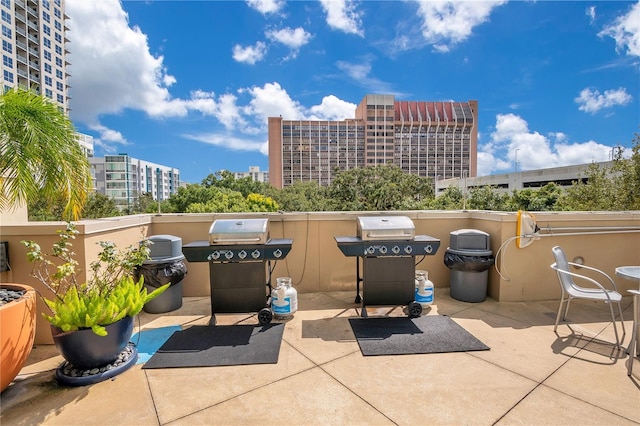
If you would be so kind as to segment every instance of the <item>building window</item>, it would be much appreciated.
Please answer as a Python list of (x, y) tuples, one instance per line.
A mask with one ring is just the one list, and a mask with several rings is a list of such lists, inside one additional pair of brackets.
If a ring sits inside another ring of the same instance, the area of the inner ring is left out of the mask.
[(48, 76), (45, 76), (45, 85), (50, 86), (52, 86), (52, 78)]
[(45, 72), (50, 73), (52, 72), (52, 68), (50, 64), (46, 63), (45, 62), (44, 67)]
[(56, 82), (56, 87), (58, 91), (62, 91), (64, 90), (63, 85), (61, 82)]
[(12, 30), (8, 27), (4, 25), (2, 25), (2, 35), (8, 38), (11, 38), (12, 36)]
[(62, 31), (62, 26), (60, 22), (60, 21), (55, 20), (54, 25), (56, 29), (56, 30), (61, 31)]
[(13, 68), (13, 59), (5, 55), (3, 55), (3, 65), (8, 68)]
[(57, 69), (55, 73), (57, 78), (61, 79), (63, 78), (63, 74), (61, 70)]
[(54, 9), (54, 13), (55, 17), (60, 18), (61, 18), (61, 13), (59, 9), (55, 8)]
[(64, 103), (64, 98), (62, 94), (57, 94), (57, 99), (58, 103)]
[(50, 39), (49, 39), (45, 37), (43, 41), (44, 46), (48, 48), (51, 48), (51, 44)]
[(3, 50), (9, 53), (11, 53), (13, 52), (12, 48), (12, 44), (9, 42), (5, 40), (2, 41)]
[(2, 16), (2, 20), (10, 24), (11, 24), (11, 14), (3, 10), (2, 9), (1, 16)]
[(56, 54), (61, 55), (62, 55), (62, 50), (61, 46), (57, 45), (56, 44), (55, 49)]
[(11, 9), (11, 1), (9, 0), (1, 0), (1, 4), (6, 7), (6, 8)]
[(42, 17), (43, 15), (43, 20), (48, 23), (50, 23), (50, 14), (45, 11), (43, 11)]
[(9, 72), (8, 70), (4, 70), (4, 79), (6, 82), (13, 83), (14, 81), (13, 73)]
[(55, 38), (56, 42), (61, 43), (62, 43), (62, 38), (60, 33), (55, 33)]
[(46, 9), (50, 9), (50, 4), (49, 0), (42, 0), (42, 6)]
[(56, 56), (55, 62), (58, 67), (62, 67), (62, 62), (61, 58), (57, 57)]
[(43, 55), (45, 59), (46, 60), (51, 61), (51, 53), (49, 51), (45, 50), (44, 49)]
[(43, 25), (43, 30), (44, 34), (51, 36), (50, 35), (50, 28), (47, 24)]

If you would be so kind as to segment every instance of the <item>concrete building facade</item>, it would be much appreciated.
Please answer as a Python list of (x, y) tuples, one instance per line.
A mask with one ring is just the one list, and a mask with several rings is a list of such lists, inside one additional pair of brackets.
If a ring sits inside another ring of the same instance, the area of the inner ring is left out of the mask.
[(180, 173), (178, 169), (156, 164), (130, 157), (126, 153), (98, 158), (94, 157), (89, 159), (91, 165), (94, 184), (94, 189), (98, 192), (114, 199), (118, 207), (122, 210), (131, 209), (142, 194), (150, 194), (155, 201), (162, 201), (168, 199), (171, 195), (176, 193), (180, 185)]
[(330, 185), (335, 172), (360, 167), (393, 164), (408, 173), (430, 178), (434, 180), (465, 176), (475, 176), (477, 169), (477, 133), (478, 101), (456, 102), (396, 101), (394, 95), (367, 94), (357, 107), (353, 118), (339, 121), (297, 120), (287, 120), (280, 117), (268, 117), (270, 183), (279, 188), (291, 185), (297, 181), (315, 181), (324, 186)]
[[(520, 190), (528, 188), (536, 189), (542, 187), (551, 182), (563, 187), (571, 186), (574, 182), (579, 180), (586, 181), (585, 175), (590, 163), (584, 164), (523, 171), (501, 174), (467, 178), (457, 178), (440, 180), (436, 181), (435, 192), (437, 196), (451, 186), (459, 188), (462, 191), (466, 191), (476, 188), (488, 186), (494, 187), (497, 191), (510, 193), (514, 190)], [(608, 161), (596, 163), (599, 167), (610, 167), (614, 161)]]
[(267, 183), (269, 182), (269, 171), (260, 171), (260, 166), (250, 166), (249, 171), (245, 172), (233, 172), (235, 179), (240, 179), (250, 177), (253, 181)]
[(2, 32), (0, 36), (2, 45), (2, 59), (0, 77), (0, 86), (5, 90), (17, 87), (33, 90), (58, 104), (64, 113), (68, 116), (69, 108), (68, 81), (69, 75), (67, 57), (69, 53), (66, 47), (67, 39), (65, 34), (67, 30), (64, 0), (0, 0), (0, 19)]

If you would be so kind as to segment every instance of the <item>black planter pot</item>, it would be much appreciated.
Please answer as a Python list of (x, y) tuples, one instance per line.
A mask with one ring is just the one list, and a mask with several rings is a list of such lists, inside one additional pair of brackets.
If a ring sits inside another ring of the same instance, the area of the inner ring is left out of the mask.
[(128, 316), (121, 320), (109, 325), (105, 326), (108, 334), (105, 336), (98, 336), (90, 329), (84, 329), (68, 332), (64, 332), (55, 326), (51, 326), (52, 335), (55, 345), (64, 358), (75, 367), (82, 369), (89, 369), (98, 368), (108, 364), (114, 361), (127, 345), (132, 334), (134, 323), (134, 317)]

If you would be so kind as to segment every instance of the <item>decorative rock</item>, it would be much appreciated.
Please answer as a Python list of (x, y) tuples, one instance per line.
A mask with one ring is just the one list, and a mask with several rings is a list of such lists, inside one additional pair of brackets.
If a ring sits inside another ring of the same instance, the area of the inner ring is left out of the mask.
[(0, 288), (0, 305), (4, 305), (5, 304), (19, 299), (25, 294), (25, 290), (13, 290), (2, 288)]
[(76, 368), (67, 361), (63, 362), (56, 371), (56, 379), (60, 384), (70, 386), (83, 386), (100, 382), (112, 377), (126, 370), (136, 363), (138, 356), (138, 352), (131, 343), (126, 346), (115, 361), (102, 367), (88, 370), (81, 370)]

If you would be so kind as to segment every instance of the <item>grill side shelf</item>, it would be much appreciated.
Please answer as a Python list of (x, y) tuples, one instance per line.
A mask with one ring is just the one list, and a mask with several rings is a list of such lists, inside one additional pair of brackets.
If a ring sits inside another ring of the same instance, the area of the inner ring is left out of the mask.
[[(241, 244), (221, 245), (210, 245), (208, 241), (196, 241), (183, 245), (182, 250), (185, 257), (189, 262), (209, 262), (214, 253), (218, 253), (217, 261), (224, 261), (228, 260), (235, 261), (268, 260), (276, 260), (285, 258), (292, 248), (293, 239), (273, 239), (263, 244), (245, 245)], [(238, 253), (242, 251), (246, 253), (246, 258), (239, 258)], [(229, 259), (224, 255), (229, 252), (234, 254)]]
[[(412, 256), (435, 255), (439, 248), (440, 244), (440, 240), (426, 235), (417, 235), (411, 240), (386, 241), (382, 240), (368, 241), (364, 241), (358, 237), (335, 237), (338, 247), (345, 256), (360, 256), (364, 257), (371, 256)], [(405, 251), (406, 246), (410, 248), (409, 252)], [(372, 252), (367, 250), (372, 247)]]

